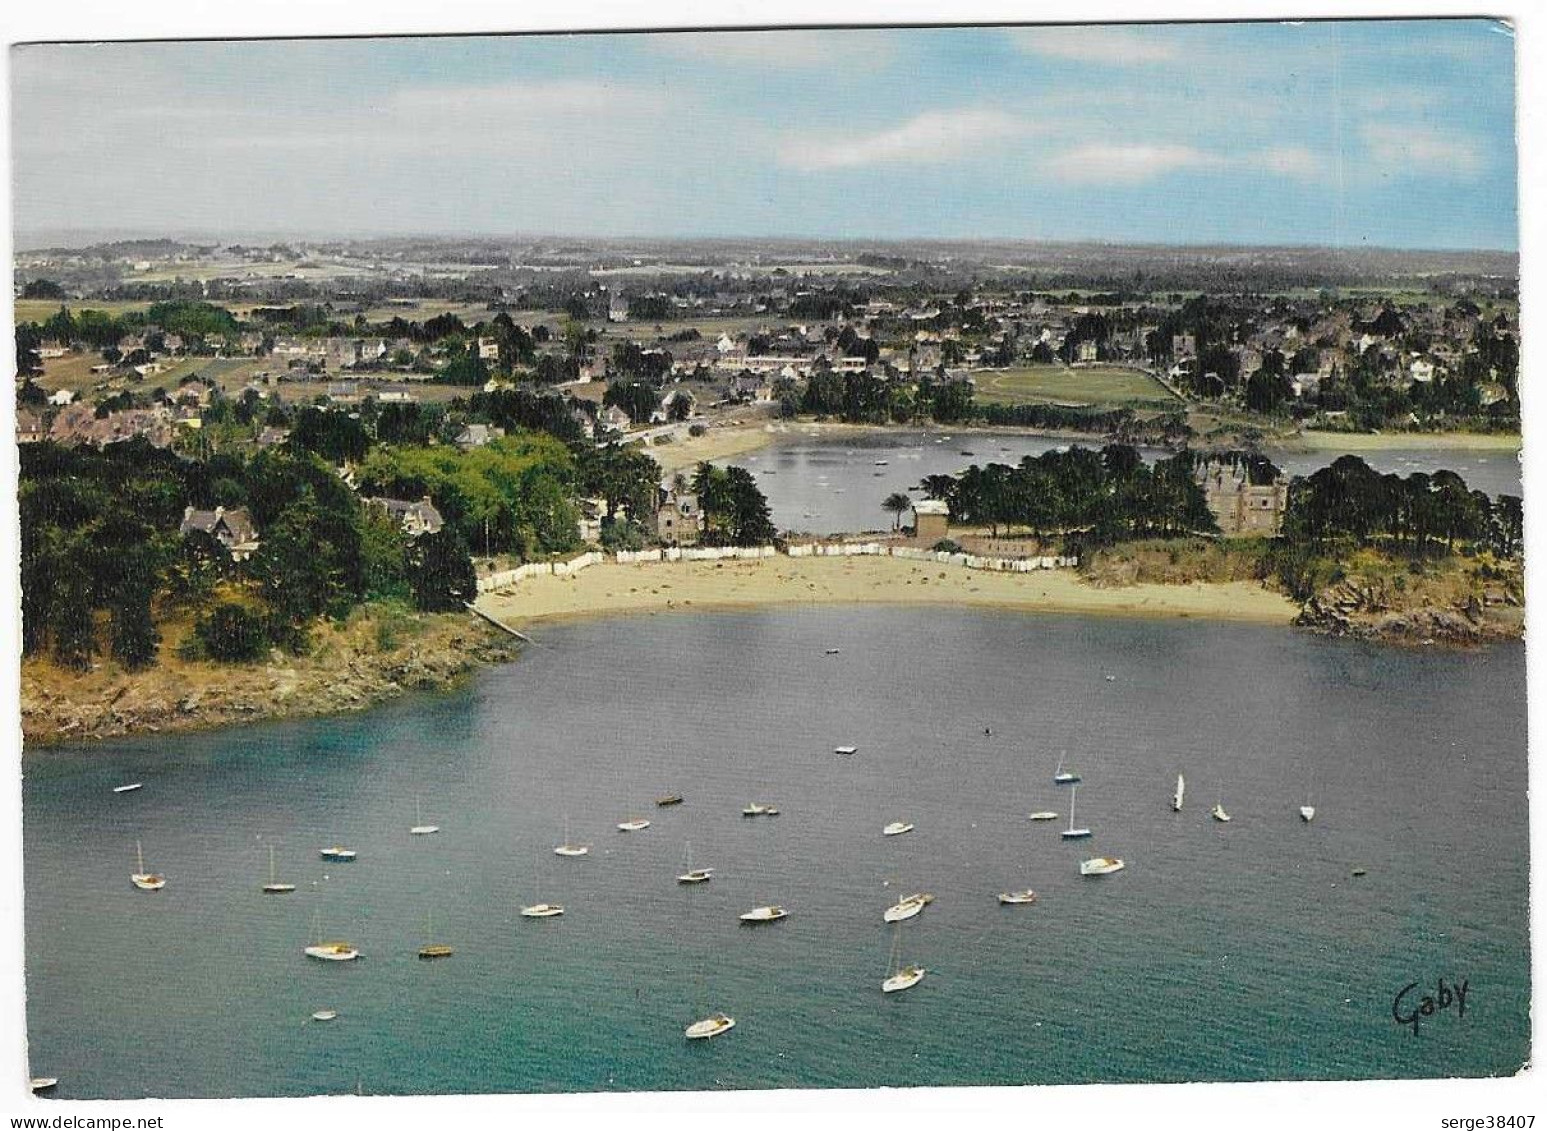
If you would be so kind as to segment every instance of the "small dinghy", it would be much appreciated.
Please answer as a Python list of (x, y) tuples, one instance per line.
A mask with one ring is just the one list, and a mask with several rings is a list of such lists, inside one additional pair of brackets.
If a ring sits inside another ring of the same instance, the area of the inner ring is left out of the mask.
[(338, 1016), (337, 1010), (329, 1009), (316, 1010), (310, 1015), (312, 1020), (321, 1022), (325, 1022), (335, 1020)]
[(539, 919), (551, 918), (563, 915), (565, 909), (560, 905), (549, 903), (539, 903), (520, 908), (521, 917)]
[(768, 816), (779, 815), (779, 810), (775, 805), (755, 802), (749, 804), (743, 808), (742, 813), (743, 817)]
[(857, 752), (857, 746), (845, 745), (835, 747), (834, 753), (838, 755), (851, 756)]
[(677, 795), (673, 794), (664, 796), (656, 799), (655, 803), (657, 807), (667, 807), (677, 805), (682, 803), (684, 799), (681, 795)]
[(1034, 821), (1047, 821), (1057, 819), (1058, 815), (1057, 811), (1050, 811), (1044, 810), (1031, 813), (1028, 815), (1028, 819)]
[(618, 831), (629, 832), (640, 831), (649, 827), (651, 823), (648, 819), (634, 818), (617, 824)]
[(1021, 891), (1000, 893), (997, 899), (1001, 905), (1024, 905), (1036, 902), (1037, 897), (1035, 892), (1029, 888)]
[(735, 1020), (727, 1015), (720, 1013), (693, 1023), (685, 1029), (685, 1035), (688, 1040), (709, 1039), (727, 1032), (735, 1026)]
[(112, 791), (116, 794), (121, 794), (136, 791), (143, 788), (143, 782), (135, 782), (114, 787)]
[(915, 826), (911, 823), (897, 821), (888, 824), (883, 828), (882, 833), (885, 836), (894, 836), (903, 834), (912, 831)]

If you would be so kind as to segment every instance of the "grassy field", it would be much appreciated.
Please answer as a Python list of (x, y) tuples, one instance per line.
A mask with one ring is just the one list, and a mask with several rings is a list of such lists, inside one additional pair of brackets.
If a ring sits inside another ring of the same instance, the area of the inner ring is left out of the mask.
[(1098, 406), (1177, 407), (1180, 403), (1155, 380), (1138, 371), (1108, 366), (1069, 368), (1058, 365), (1042, 365), (996, 371), (978, 371), (973, 374), (976, 385), (975, 399), (980, 403), (1010, 405), (1045, 403)]

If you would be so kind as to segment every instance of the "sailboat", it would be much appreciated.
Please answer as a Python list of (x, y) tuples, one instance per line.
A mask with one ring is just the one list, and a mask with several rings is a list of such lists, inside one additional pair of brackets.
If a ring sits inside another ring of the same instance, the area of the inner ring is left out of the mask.
[(1216, 804), (1211, 811), (1211, 815), (1217, 822), (1229, 822), (1231, 818), (1228, 813), (1224, 810), (1221, 799)]
[(898, 929), (894, 928), (891, 957), (888, 966), (890, 973), (882, 982), (882, 993), (892, 993), (908, 989), (917, 984), (925, 974), (924, 968), (916, 965), (910, 965), (904, 968), (897, 965)]
[(1053, 779), (1055, 784), (1071, 784), (1078, 783), (1081, 779), (1079, 774), (1064, 770), (1064, 756), (1061, 754)]
[[(538, 919), (553, 918), (564, 914), (564, 907), (557, 904), (545, 902), (538, 902), (531, 905), (520, 907), (520, 913), (522, 917)], [(534, 853), (534, 883), (540, 873), (540, 858)]]
[(137, 851), (137, 871), (131, 875), (131, 883), (138, 889), (148, 891), (157, 891), (162, 889), (166, 882), (164, 876), (146, 871), (143, 859), (143, 851), (140, 843), (137, 839), (136, 845)]
[(643, 818), (632, 818), (619, 823), (617, 827), (619, 831), (628, 832), (640, 831), (651, 826), (651, 822)]
[(1061, 835), (1063, 839), (1078, 839), (1089, 838), (1092, 834), (1090, 828), (1075, 828), (1075, 822), (1074, 809), (1077, 792), (1077, 785), (1071, 790), (1070, 807), (1070, 821), (1069, 828), (1063, 831)]
[(761, 923), (775, 921), (786, 917), (788, 913), (783, 907), (776, 905), (764, 905), (752, 909), (740, 915), (739, 919), (746, 923)]
[(357, 856), (356, 850), (341, 846), (331, 846), (319, 850), (319, 855), (323, 859), (335, 862), (353, 862)]
[[(451, 946), (443, 944), (427, 943), (418, 950), (418, 957), (422, 960), (432, 960), (451, 956), (454, 950)], [(431, 913), (427, 911), (427, 937), (433, 938), (433, 927)]]
[(883, 920), (890, 923), (903, 921), (917, 916), (926, 906), (934, 901), (934, 896), (929, 893), (918, 893), (904, 897), (885, 911), (883, 915)]
[(1314, 806), (1311, 803), (1311, 792), (1309, 778), (1308, 780), (1306, 798), (1306, 803), (1299, 807), (1299, 814), (1304, 822), (1310, 823), (1314, 818), (1316, 811)]
[(742, 813), (743, 817), (768, 816), (774, 816), (780, 814), (777, 806), (769, 803), (751, 802), (743, 808)]
[(351, 961), (360, 958), (360, 952), (349, 943), (341, 941), (321, 941), (320, 936), (320, 912), (316, 912), (313, 919), (313, 937), (320, 940), (303, 948), (303, 952), (306, 956), (325, 961)]
[(564, 827), (564, 842), (553, 850), (556, 855), (568, 857), (578, 857), (586, 855), (589, 851), (589, 845), (577, 845), (570, 842), (569, 835), (569, 819), (566, 815)]
[(1178, 774), (1175, 792), (1173, 800), (1173, 811), (1180, 812), (1183, 806), (1185, 787), (1184, 775)]
[(263, 885), (262, 890), (264, 894), (286, 894), (296, 891), (296, 885), (287, 883), (276, 882), (275, 846), (269, 845), (269, 851), (270, 859), (269, 882)]
[(684, 855), (684, 862), (685, 870), (675, 877), (680, 884), (697, 884), (709, 881), (712, 877), (713, 868), (693, 868), (691, 860), (691, 843), (687, 842)]
[(415, 825), (409, 829), (410, 835), (426, 835), (440, 832), (439, 826), (423, 824), (420, 801), (416, 796), (416, 816)]

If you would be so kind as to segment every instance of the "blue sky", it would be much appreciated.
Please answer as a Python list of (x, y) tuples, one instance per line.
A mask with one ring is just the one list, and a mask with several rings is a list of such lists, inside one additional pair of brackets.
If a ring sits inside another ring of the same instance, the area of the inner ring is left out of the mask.
[(30, 46), (13, 49), (14, 216), (19, 234), (59, 228), (161, 232), (339, 234), (446, 233), (877, 238), (982, 238), (1513, 249), (1517, 246), (1513, 35), (1491, 20), (707, 33), (531, 37)]

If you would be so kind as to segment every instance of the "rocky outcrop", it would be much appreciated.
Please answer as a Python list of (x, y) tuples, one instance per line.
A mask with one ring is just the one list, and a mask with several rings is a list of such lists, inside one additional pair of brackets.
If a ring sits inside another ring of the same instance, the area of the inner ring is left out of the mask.
[(466, 614), (425, 617), (415, 637), (392, 649), (378, 650), (366, 632), (331, 641), (310, 656), (290, 657), (274, 652), (266, 662), (252, 665), (177, 664), (170, 661), (141, 673), (71, 675), (24, 666), (21, 701), (24, 742), (35, 745), (204, 728), (265, 719), (321, 715), (364, 709), (411, 691), (429, 691), (454, 687), (482, 665), (511, 659), (518, 649), (514, 640)]
[(1410, 597), (1385, 585), (1343, 581), (1324, 590), (1307, 600), (1294, 624), (1328, 635), (1420, 645), (1440, 644), (1473, 646), (1503, 639), (1519, 639), (1523, 633), (1523, 608), (1519, 595), (1507, 589), (1473, 593), (1457, 604), (1442, 604), (1420, 597)]

